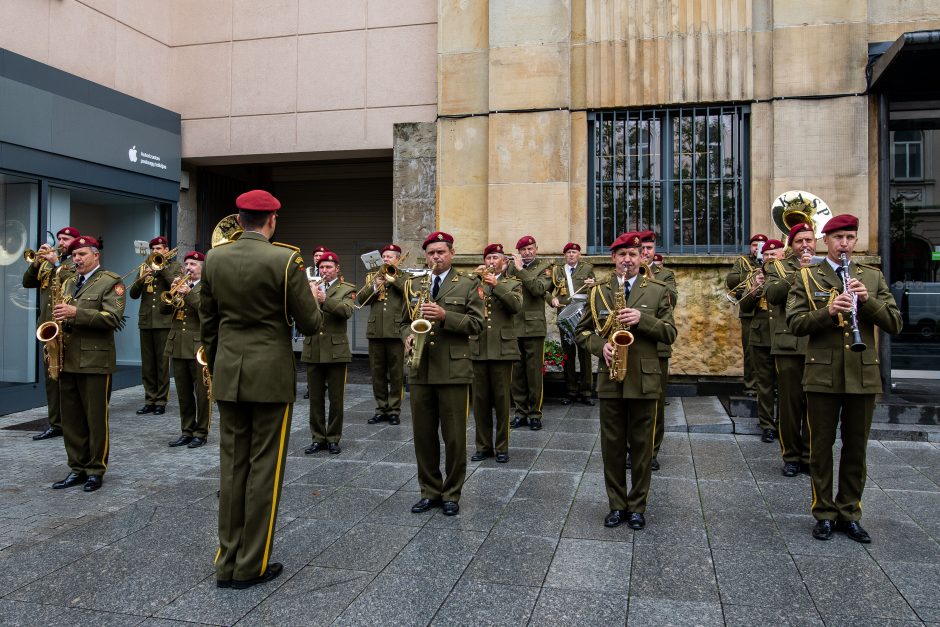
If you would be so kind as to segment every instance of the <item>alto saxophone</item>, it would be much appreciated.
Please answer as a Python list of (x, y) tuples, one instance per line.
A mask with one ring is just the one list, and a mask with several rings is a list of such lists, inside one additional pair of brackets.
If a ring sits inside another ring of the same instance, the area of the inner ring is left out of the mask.
[(432, 323), (426, 319), (421, 317), (421, 306), (430, 302), (430, 292), (431, 276), (434, 270), (437, 267), (435, 263), (428, 273), (422, 278), (422, 286), (418, 294), (418, 299), (415, 307), (412, 311), (412, 316), (413, 320), (410, 326), (411, 331), (414, 335), (414, 339), (411, 350), (409, 364), (411, 368), (418, 369), (420, 365), (423, 352), (427, 336), (432, 327)]
[[(64, 365), (64, 350), (61, 322), (53, 320), (42, 323), (36, 330), (36, 338), (44, 344), (43, 352), (48, 371), (49, 377), (57, 381)], [(68, 304), (72, 296), (64, 295), (59, 274), (64, 268), (61, 264), (52, 274), (51, 289), (51, 306), (53, 310), (57, 304)]]
[(616, 290), (613, 309), (610, 315), (614, 316), (610, 334), (607, 340), (613, 345), (614, 350), (609, 369), (609, 378), (614, 381), (621, 382), (625, 379), (628, 367), (628, 348), (634, 341), (634, 335), (628, 330), (630, 326), (619, 322), (616, 317), (619, 311), (626, 308), (626, 297), (622, 288)]

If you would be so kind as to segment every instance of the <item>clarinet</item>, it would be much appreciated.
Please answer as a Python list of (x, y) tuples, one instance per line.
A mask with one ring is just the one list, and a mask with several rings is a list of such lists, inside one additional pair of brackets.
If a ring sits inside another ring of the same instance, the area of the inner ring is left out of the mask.
[(853, 343), (849, 349), (853, 352), (864, 352), (867, 348), (866, 344), (862, 341), (858, 324), (857, 311), (858, 297), (854, 292), (850, 292), (849, 283), (850, 278), (849, 273), (847, 255), (843, 252), (840, 256), (840, 262), (844, 287), (844, 293), (851, 293), (853, 300), (853, 305), (850, 318), (853, 337)]

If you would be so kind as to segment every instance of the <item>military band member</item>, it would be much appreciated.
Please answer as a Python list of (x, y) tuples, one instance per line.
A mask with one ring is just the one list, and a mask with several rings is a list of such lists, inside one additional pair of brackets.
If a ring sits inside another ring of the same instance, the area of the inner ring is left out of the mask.
[[(513, 363), (520, 359), (514, 318), (522, 308), (522, 284), (516, 279), (505, 276), (507, 261), (502, 244), (489, 244), (484, 250), (484, 264), (475, 270), (479, 281), (477, 292), (483, 302), (483, 328), (478, 335), (470, 335), (470, 354), (473, 365), (473, 409), (476, 427), (476, 451), (470, 461), (481, 461), (495, 455), (497, 463), (509, 462), (509, 427), (511, 404), (510, 381)], [(494, 411), (496, 436), (494, 445)]]
[[(574, 242), (568, 242), (563, 249), (565, 264), (552, 266), (552, 288), (550, 305), (560, 312), (564, 307), (577, 300), (586, 302), (588, 289), (594, 285), (595, 279), (592, 263), (581, 262), (581, 246)], [(573, 336), (559, 326), (559, 332), (565, 359), (563, 367), (566, 387), (566, 396), (561, 401), (564, 406), (574, 401), (579, 401), (594, 406), (593, 393), (592, 361), (590, 353), (576, 344)], [(576, 359), (580, 375), (576, 371)]]
[[(823, 228), (827, 256), (820, 264), (803, 268), (788, 296), (787, 315), (790, 330), (797, 336), (809, 336), (803, 381), (807, 397), (810, 438), (810, 472), (813, 493), (812, 514), (817, 521), (812, 535), (819, 540), (828, 540), (834, 531), (842, 531), (853, 540), (867, 544), (872, 539), (861, 525), (861, 499), (866, 479), (866, 454), (876, 394), (883, 392), (875, 328), (891, 334), (901, 333), (902, 318), (882, 274), (877, 268), (850, 260), (857, 242), (858, 218), (844, 213), (830, 219)], [(833, 473), (832, 449), (840, 421), (842, 446), (838, 477), (838, 490), (834, 500), (832, 495)], [(853, 351), (853, 311), (863, 345), (858, 352)], [(843, 279), (840, 259), (844, 253), (848, 260), (848, 279)]]
[[(316, 245), (312, 251), (312, 262), (310, 266), (312, 274), (318, 282), (320, 278), (318, 262), (324, 253), (330, 252), (328, 248), (322, 245)], [(305, 399), (309, 399), (309, 383), (308, 381), (303, 398)]]
[(516, 245), (517, 251), (507, 269), (506, 275), (521, 280), (523, 287), (523, 311), (516, 315), (516, 326), (521, 358), (513, 368), (511, 390), (516, 413), (510, 427), (515, 428), (528, 425), (531, 430), (540, 430), (542, 426), (543, 376), (544, 345), (547, 327), (545, 313), (547, 295), (552, 287), (552, 261), (537, 258), (538, 247), (534, 237), (527, 235), (519, 239)]
[[(759, 247), (768, 240), (768, 236), (761, 234), (754, 234), (750, 240), (748, 256), (740, 256), (735, 260), (732, 269), (726, 277), (726, 285), (729, 290), (736, 290), (735, 298), (740, 299), (746, 290), (744, 284), (747, 278), (759, 267), (758, 256)], [(756, 396), (756, 381), (748, 348), (750, 333), (749, 324), (754, 312), (745, 312), (740, 307), (738, 313), (741, 325), (741, 338), (743, 353), (744, 381), (746, 394), (750, 396)]]
[(124, 327), (125, 287), (119, 276), (102, 268), (100, 264), (100, 247), (96, 238), (81, 236), (72, 241), (67, 250), (74, 264), (75, 273), (63, 285), (63, 294), (71, 297), (70, 302), (55, 305), (52, 314), (54, 319), (62, 323), (64, 361), (59, 383), (63, 433), (70, 471), (65, 479), (53, 484), (53, 489), (61, 489), (84, 483), (84, 491), (91, 492), (100, 488), (108, 465), (109, 445), (109, 402), (111, 390), (111, 375), (116, 369), (115, 331)]
[[(777, 428), (775, 417), (775, 361), (771, 352), (772, 344), (772, 337), (770, 313), (770, 305), (765, 294), (766, 277), (763, 268), (754, 275), (754, 287), (746, 293), (740, 302), (741, 312), (750, 312), (752, 316), (749, 324), (750, 334), (748, 342), (752, 369), (755, 377), (757, 388), (757, 401), (759, 426), (762, 432), (761, 441), (768, 443), (773, 442), (776, 436)], [(766, 242), (763, 250), (764, 264), (782, 255), (784, 246), (780, 240), (771, 239)]]
[[(60, 286), (73, 274), (74, 269), (66, 254), (69, 244), (76, 238), (80, 236), (78, 231), (71, 227), (64, 227), (57, 232), (56, 237), (57, 243), (55, 249), (45, 244), (36, 251), (35, 260), (27, 266), (22, 281), (23, 288), (37, 288), (39, 292), (39, 312), (37, 326), (52, 320), (52, 310), (51, 291), (54, 275), (58, 270), (58, 278)], [(44, 370), (49, 426), (42, 432), (33, 436), (32, 440), (44, 440), (62, 435), (61, 416), (58, 378), (52, 378), (46, 367)]]
[[(339, 454), (344, 416), (344, 394), (348, 365), (352, 359), (347, 332), (347, 324), (354, 311), (356, 295), (355, 286), (344, 282), (339, 277), (340, 269), (339, 256), (329, 251), (322, 254), (318, 263), (319, 275), (322, 280), (318, 286), (315, 296), (323, 313), (323, 324), (318, 334), (305, 336), (301, 362), (307, 364), (307, 380), (310, 392), (310, 424), (312, 444), (305, 449), (306, 455), (328, 449), (331, 454)], [(326, 400), (329, 395), (329, 419), (327, 422)]]
[[(656, 253), (656, 235), (651, 229), (639, 233), (641, 240), (641, 260), (649, 268), (653, 278), (666, 284), (669, 289), (670, 304), (675, 308), (678, 298), (678, 291), (676, 277), (672, 270), (664, 267), (662, 256)], [(651, 464), (653, 471), (657, 471), (661, 468), (658, 456), (665, 433), (665, 410), (669, 368), (669, 360), (672, 354), (671, 344), (661, 343), (657, 347), (662, 378), (661, 389), (661, 394), (657, 407), (656, 427), (653, 456)]]
[[(406, 316), (403, 287), (407, 278), (399, 270), (392, 277), (381, 268), (367, 275), (365, 284), (357, 295), (357, 302), (360, 307), (368, 305), (370, 309), (366, 335), (369, 343), (369, 363), (376, 406), (375, 414), (368, 420), (369, 425), (387, 421), (392, 425), (400, 424), (401, 406), (404, 394), (404, 348), (400, 336), (401, 323)], [(394, 244), (387, 244), (381, 251), (383, 262), (390, 268), (397, 268), (401, 258), (401, 248)]]
[(196, 360), (196, 354), (201, 345), (199, 307), (202, 272), (205, 256), (196, 250), (185, 254), (183, 266), (185, 272), (171, 284), (171, 290), (176, 296), (172, 303), (161, 302), (162, 313), (171, 314), (172, 323), (166, 346), (165, 355), (170, 359), (180, 408), (181, 434), (175, 441), (169, 443), (170, 448), (188, 445), (188, 448), (198, 448), (207, 443), (211, 417), (211, 406), (208, 395), (208, 388), (203, 380), (202, 367)]
[(219, 407), (220, 470), (219, 519), (219, 548), (215, 559), (217, 587), (243, 589), (272, 580), (282, 572), (282, 564), (269, 562), (288, 447), (292, 409), (296, 391), (296, 371), (292, 347), (292, 324), (307, 336), (318, 333), (322, 320), (320, 308), (308, 284), (302, 258), (295, 247), (268, 242), (275, 229), (280, 202), (266, 191), (252, 190), (236, 198), (239, 224), (246, 230), (240, 238), (212, 249), (207, 255), (200, 294), (201, 335), (212, 377), (212, 394)]
[[(142, 267), (138, 277), (130, 286), (130, 298), (141, 300), (138, 317), (138, 324), (140, 337), (142, 382), (145, 394), (145, 405), (135, 412), (139, 415), (151, 413), (156, 414), (163, 414), (168, 400), (170, 375), (169, 362), (164, 353), (171, 322), (171, 316), (160, 312), (160, 294), (169, 289), (172, 282), (180, 273), (180, 263), (168, 260), (161, 270), (155, 270), (145, 263)], [(157, 236), (150, 241), (151, 253), (169, 254), (168, 240), (163, 236)]]
[[(645, 513), (650, 484), (655, 425), (661, 382), (657, 343), (672, 344), (676, 337), (668, 288), (663, 282), (638, 274), (642, 264), (639, 235), (635, 232), (622, 234), (609, 246), (615, 269), (607, 282), (592, 289), (589, 298), (590, 314), (583, 317), (577, 329), (577, 341), (600, 359), (597, 388), (600, 405), (601, 441), (606, 489), (611, 510), (603, 523), (608, 527), (618, 527), (624, 520), (633, 530), (645, 527)], [(621, 382), (612, 379), (609, 373), (615, 350), (609, 338), (618, 327), (633, 333), (633, 343), (627, 348), (626, 375)], [(627, 493), (626, 462), (628, 442), (632, 457), (631, 488)], [(625, 308), (615, 309), (619, 293), (623, 295)]]
[(788, 238), (789, 254), (782, 259), (765, 265), (766, 273), (765, 294), (771, 306), (770, 316), (772, 341), (771, 352), (775, 360), (778, 395), (778, 432), (783, 462), (782, 475), (792, 478), (802, 471), (809, 473), (809, 436), (806, 418), (806, 405), (802, 382), (808, 336), (797, 337), (791, 333), (786, 321), (786, 304), (789, 291), (798, 277), (800, 268), (808, 266), (815, 251), (815, 234), (811, 225), (800, 223), (791, 228)]
[[(402, 326), (402, 337), (405, 342), (406, 354), (415, 350), (415, 336), (410, 327), (411, 322), (418, 318), (428, 321), (432, 328), (426, 333), (417, 368), (414, 353), (409, 360), (409, 379), (415, 449), (421, 498), (410, 510), (414, 513), (422, 513), (441, 505), (444, 515), (452, 516), (459, 512), (459, 500), (466, 473), (466, 441), (470, 383), (473, 375), (468, 338), (482, 331), (482, 301), (478, 294), (476, 281), (452, 268), (454, 253), (452, 235), (439, 231), (430, 234), (423, 243), (430, 275), (409, 280), (406, 290), (410, 300), (415, 294), (417, 303)], [(439, 431), (444, 443), (444, 476), (440, 470), (440, 448)]]

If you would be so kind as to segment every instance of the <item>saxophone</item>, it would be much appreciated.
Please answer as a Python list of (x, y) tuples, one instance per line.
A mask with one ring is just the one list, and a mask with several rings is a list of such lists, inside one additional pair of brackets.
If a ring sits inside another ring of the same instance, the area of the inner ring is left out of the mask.
[[(64, 365), (64, 349), (61, 322), (53, 320), (42, 323), (36, 330), (36, 338), (44, 344), (43, 354), (48, 370), (48, 374), (51, 379), (57, 380)], [(51, 302), (50, 306), (53, 310), (57, 304), (68, 304), (72, 297), (64, 294), (59, 274), (65, 267), (61, 265), (52, 273), (51, 286)]]
[(421, 317), (420, 310), (422, 305), (430, 302), (430, 293), (431, 275), (437, 266), (434, 264), (428, 273), (423, 277), (421, 289), (418, 293), (418, 298), (417, 303), (412, 312), (412, 316), (413, 320), (410, 326), (411, 330), (414, 336), (409, 362), (410, 367), (415, 369), (419, 368), (427, 336), (432, 327), (432, 323), (426, 319)]
[(626, 299), (623, 289), (621, 288), (615, 291), (613, 310), (611, 313), (613, 320), (608, 340), (614, 347), (614, 352), (609, 369), (609, 378), (614, 381), (621, 382), (625, 379), (628, 367), (628, 348), (634, 341), (634, 335), (628, 330), (629, 326), (621, 323), (616, 319), (617, 313), (621, 310), (626, 308)]

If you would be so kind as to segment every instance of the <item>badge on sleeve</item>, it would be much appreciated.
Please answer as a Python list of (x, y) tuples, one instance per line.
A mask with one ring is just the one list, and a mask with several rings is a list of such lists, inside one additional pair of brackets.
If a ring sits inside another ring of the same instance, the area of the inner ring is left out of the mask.
[(124, 296), (125, 292), (125, 287), (123, 283), (119, 283), (114, 286), (114, 291), (116, 295), (120, 297)]

